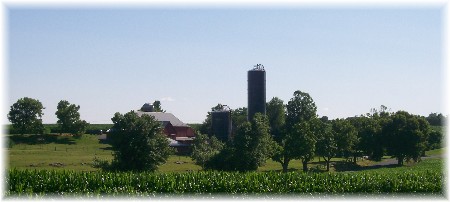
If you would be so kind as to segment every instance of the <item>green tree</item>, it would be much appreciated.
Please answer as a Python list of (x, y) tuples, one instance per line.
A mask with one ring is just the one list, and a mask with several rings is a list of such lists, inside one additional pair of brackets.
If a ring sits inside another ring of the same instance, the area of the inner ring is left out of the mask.
[(383, 129), (391, 120), (392, 113), (383, 105), (381, 105), (379, 110), (373, 109), (371, 110), (372, 112), (373, 113), (368, 115), (378, 126), (372, 142), (373, 147), (373, 151), (372, 160), (381, 161), (382, 157), (386, 154), (386, 145), (388, 144), (386, 131)]
[(232, 141), (227, 142), (226, 146), (219, 154), (214, 156), (210, 161), (206, 163), (206, 167), (219, 170), (240, 171), (248, 171), (255, 170), (260, 166), (264, 165), (267, 159), (272, 156), (274, 143), (270, 135), (269, 130), (268, 120), (267, 116), (257, 113), (256, 113), (251, 123), (247, 121), (240, 125), (236, 131), (236, 134)]
[(442, 148), (442, 143), (443, 135), (441, 131), (434, 130), (432, 129), (429, 134), (427, 141), (427, 150), (430, 150)]
[(10, 107), (10, 110), (7, 116), (9, 121), (12, 123), (13, 128), (21, 134), (30, 133), (38, 134), (42, 134), (44, 130), (44, 127), (42, 123), (42, 117), (43, 113), (42, 111), (44, 108), (41, 102), (38, 100), (26, 97), (20, 99)]
[(111, 165), (112, 169), (127, 171), (155, 171), (159, 165), (164, 164), (170, 155), (175, 151), (169, 146), (169, 142), (162, 131), (161, 124), (151, 116), (144, 114), (139, 117), (133, 110), (123, 115), (117, 112), (111, 120), (114, 124), (111, 134), (111, 140), (114, 152), (114, 158)]
[(399, 111), (392, 115), (392, 119), (387, 123), (383, 129), (386, 133), (387, 145), (388, 152), (398, 159), (398, 165), (403, 165), (405, 158), (408, 162), (411, 158), (415, 161), (419, 161), (421, 156), (426, 148), (428, 142), (426, 142), (429, 132), (429, 123), (422, 117), (415, 116), (404, 111)]
[(430, 125), (435, 126), (444, 126), (446, 121), (446, 117), (442, 116), (444, 115), (440, 113), (439, 114), (435, 113), (430, 113), (428, 117), (426, 117), (426, 119), (429, 123)]
[(291, 131), (292, 135), (292, 136), (297, 137), (298, 140), (296, 141), (297, 145), (295, 145), (297, 152), (298, 157), (297, 158), (301, 159), (303, 167), (304, 172), (308, 171), (307, 163), (313, 159), (315, 154), (315, 146), (317, 142), (315, 132), (317, 132), (316, 126), (317, 122), (316, 119), (312, 119), (314, 120), (304, 121), (299, 123), (294, 126), (293, 131)]
[(161, 102), (157, 100), (155, 100), (153, 104), (154, 112), (166, 112), (166, 111), (162, 109), (161, 104)]
[[(355, 128), (350, 122), (350, 121), (343, 119), (335, 119), (332, 123), (332, 128), (336, 142), (337, 147), (337, 151), (340, 156), (349, 157), (354, 153), (355, 153), (355, 147), (358, 142), (357, 133), (356, 129)], [(356, 159), (354, 156), (354, 163), (356, 163)]]
[(287, 111), (286, 120), (286, 125), (288, 129), (295, 127), (293, 126), (299, 123), (304, 122), (317, 118), (317, 108), (311, 96), (307, 93), (299, 91), (295, 91), (294, 93), (294, 97), (290, 99), (290, 100), (286, 106)]
[(327, 171), (329, 171), (331, 158), (335, 157), (337, 150), (337, 146), (333, 132), (330, 124), (325, 123), (322, 121), (318, 123), (318, 126), (316, 130), (317, 143), (316, 144), (316, 154), (324, 159), (326, 163), (327, 167)]
[(382, 127), (380, 124), (380, 121), (372, 117), (362, 116), (360, 117), (353, 117), (348, 119), (352, 124), (355, 128), (357, 132), (358, 140), (359, 140), (355, 146), (357, 151), (361, 151), (361, 154), (369, 156), (373, 160), (380, 161), (383, 155), (383, 151), (384, 145), (381, 131)]
[(208, 135), (198, 134), (194, 140), (192, 145), (193, 147), (191, 157), (194, 161), (196, 165), (200, 165), (204, 170), (205, 168), (206, 162), (210, 160), (213, 156), (218, 154), (223, 148), (225, 144), (220, 141), (214, 136), (210, 137), (209, 139)]
[(282, 139), (283, 132), (285, 125), (285, 119), (286, 113), (285, 106), (282, 100), (277, 97), (273, 97), (267, 104), (266, 111), (266, 113), (269, 119), (270, 131), (275, 140), (278, 142)]
[(242, 107), (240, 108), (236, 108), (238, 109), (231, 110), (232, 130), (232, 134), (235, 134), (238, 127), (240, 125), (247, 121), (247, 109), (246, 107)]
[[(274, 154), (271, 159), (282, 164), (283, 172), (287, 172), (289, 163), (292, 159), (298, 159), (302, 158), (304, 162), (310, 161), (307, 159), (308, 151), (314, 150), (314, 149), (300, 141), (312, 142), (316, 140), (311, 136), (315, 133), (308, 130), (313, 129), (308, 122), (317, 118), (317, 113), (316, 115), (317, 108), (313, 100), (308, 93), (306, 93), (299, 91), (295, 91), (292, 97), (286, 106), (286, 115), (285, 130), (283, 133), (282, 137), (277, 139), (277, 147), (275, 145)], [(300, 126), (308, 126), (308, 129), (301, 129)]]
[(71, 104), (67, 101), (66, 100), (62, 100), (58, 103), (57, 108), (57, 110), (55, 114), (56, 115), (58, 119), (57, 123), (61, 134), (63, 132), (68, 132), (74, 134), (79, 134), (77, 135), (83, 134), (86, 130), (88, 124), (85, 120), (80, 120), (80, 115), (79, 111), (80, 107), (79, 105)]

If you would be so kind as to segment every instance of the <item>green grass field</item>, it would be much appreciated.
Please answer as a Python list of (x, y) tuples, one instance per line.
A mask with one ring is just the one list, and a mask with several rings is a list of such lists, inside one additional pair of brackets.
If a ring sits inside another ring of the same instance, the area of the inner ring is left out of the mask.
[[(9, 168), (24, 169), (32, 169), (88, 171), (96, 171), (100, 169), (91, 167), (94, 158), (111, 161), (113, 157), (110, 144), (103, 144), (98, 140), (96, 135), (84, 135), (79, 138), (68, 136), (53, 136), (49, 135), (41, 136), (27, 136), (13, 135), (8, 137), (12, 139), (15, 143), (11, 148), (5, 148)], [(157, 172), (161, 173), (176, 172), (188, 172), (201, 170), (201, 167), (195, 164), (189, 156), (182, 156), (172, 155), (165, 164), (161, 165)], [(268, 160), (264, 166), (258, 168), (258, 172), (279, 171), (282, 169), (280, 163)], [(324, 171), (325, 167), (323, 160), (320, 163), (317, 157), (308, 165), (310, 169)], [(333, 158), (332, 160), (337, 167), (331, 167), (331, 173), (340, 168), (338, 171), (344, 171), (349, 168), (342, 168), (343, 158)], [(301, 171), (302, 165), (300, 160), (292, 160), (289, 165), (289, 171)], [(446, 149), (439, 149), (425, 152), (427, 156), (443, 154)], [(362, 166), (369, 166), (376, 162), (366, 160), (357, 162)]]
[(97, 136), (93, 135), (84, 135), (80, 138), (68, 137), (55, 137), (47, 136), (50, 140), (44, 143), (27, 142), (22, 139), (26, 138), (15, 138), (15, 144), (11, 148), (7, 149), (8, 164), (9, 168), (26, 169), (67, 169), (81, 171), (92, 171), (98, 169), (90, 167), (95, 156), (100, 159), (111, 160), (112, 158), (112, 153), (111, 146), (107, 144), (102, 144), (97, 140)]

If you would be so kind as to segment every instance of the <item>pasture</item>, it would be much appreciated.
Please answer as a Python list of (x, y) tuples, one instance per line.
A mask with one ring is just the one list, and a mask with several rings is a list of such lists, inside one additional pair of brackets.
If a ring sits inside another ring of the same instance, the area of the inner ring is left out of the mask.
[[(84, 135), (79, 137), (52, 135), (31, 135), (27, 136), (15, 135), (6, 136), (14, 142), (10, 148), (4, 148), (7, 155), (7, 167), (21, 170), (26, 169), (49, 170), (63, 170), (86, 171), (98, 171), (98, 168), (93, 168), (92, 165), (94, 158), (111, 161), (112, 159), (112, 153), (111, 146), (98, 140), (98, 135)], [(176, 172), (188, 172), (201, 170), (200, 166), (194, 164), (189, 156), (184, 156), (172, 155), (165, 164), (161, 165), (157, 172), (161, 173)], [(269, 159), (264, 166), (258, 168), (258, 172), (281, 171), (281, 165)], [(332, 158), (334, 167), (331, 167), (331, 172), (338, 171), (345, 171), (353, 168), (349, 168), (342, 158)], [(321, 162), (317, 156), (309, 165), (309, 168), (314, 171), (324, 171), (325, 168), (323, 160)], [(289, 165), (289, 171), (301, 171), (302, 167), (300, 160), (292, 160)], [(371, 166), (378, 163), (368, 160), (359, 160), (358, 165), (362, 167)], [(439, 155), (445, 152), (444, 148), (436, 150), (427, 151), (425, 155)], [(389, 157), (384, 157), (384, 160), (389, 160)]]

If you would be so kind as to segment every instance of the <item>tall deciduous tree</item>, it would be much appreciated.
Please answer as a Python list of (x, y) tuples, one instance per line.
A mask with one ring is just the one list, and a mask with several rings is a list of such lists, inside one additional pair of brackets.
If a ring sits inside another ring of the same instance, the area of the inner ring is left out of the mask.
[[(335, 134), (334, 134), (338, 151), (338, 154), (345, 157), (350, 157), (355, 151), (356, 144), (358, 143), (357, 134), (357, 132), (355, 128), (350, 122), (350, 121), (343, 119), (335, 119), (332, 123), (332, 129)], [(354, 163), (356, 163), (356, 158), (354, 158)]]
[(41, 102), (38, 100), (26, 97), (20, 98), (17, 102), (12, 105), (8, 114), (8, 119), (12, 124), (14, 128), (22, 135), (26, 133), (43, 134), (44, 128), (42, 122), (42, 117), (43, 113), (42, 111), (44, 108)]
[(275, 141), (279, 142), (282, 138), (283, 132), (285, 125), (285, 119), (286, 113), (285, 106), (282, 100), (277, 97), (273, 97), (267, 104), (266, 111), (266, 113), (269, 119), (270, 131), (275, 140)]
[(415, 116), (404, 111), (399, 111), (392, 115), (391, 121), (387, 123), (383, 129), (386, 133), (387, 144), (387, 148), (390, 153), (398, 159), (398, 165), (403, 165), (404, 159), (408, 160), (412, 159), (416, 161), (420, 160), (420, 157), (427, 145), (427, 137), (429, 133), (429, 123), (422, 117)]
[(114, 152), (114, 158), (112, 164), (113, 169), (128, 171), (155, 171), (159, 165), (164, 164), (168, 158), (174, 151), (169, 145), (169, 142), (162, 131), (161, 124), (151, 116), (144, 114), (139, 117), (133, 110), (123, 115), (117, 112), (111, 120), (113, 121), (114, 125), (110, 136)]
[(317, 122), (313, 119), (314, 120), (304, 121), (299, 123), (294, 126), (293, 131), (291, 131), (292, 135), (298, 139), (299, 140), (295, 141), (297, 150), (298, 157), (297, 158), (301, 159), (303, 167), (303, 171), (308, 171), (307, 163), (313, 159), (315, 154), (315, 146), (317, 141), (315, 132), (317, 131), (316, 126)]
[(71, 104), (67, 101), (66, 100), (62, 100), (58, 103), (57, 108), (57, 110), (55, 114), (56, 115), (58, 119), (57, 124), (59, 125), (60, 133), (64, 132), (68, 132), (74, 134), (80, 134), (84, 133), (88, 125), (89, 124), (85, 121), (80, 119), (80, 115), (79, 111), (80, 107), (79, 105)]
[(293, 95), (294, 95), (294, 97), (290, 99), (290, 100), (286, 106), (287, 111), (286, 120), (286, 125), (288, 129), (295, 127), (293, 126), (299, 123), (304, 122), (317, 118), (317, 108), (311, 96), (307, 93), (299, 91), (295, 91)]
[[(314, 142), (313, 137), (314, 133), (309, 130), (314, 128), (310, 126), (308, 122), (317, 118), (317, 113), (316, 115), (317, 108), (313, 100), (308, 93), (306, 93), (299, 91), (295, 91), (293, 96), (286, 106), (286, 116), (285, 131), (283, 137), (277, 140), (277, 145), (272, 159), (281, 164), (283, 168), (283, 172), (287, 172), (289, 163), (292, 159), (301, 159), (306, 164), (309, 160), (308, 156), (310, 151), (314, 149), (300, 141), (310, 142)], [(308, 127), (302, 130), (302, 126)]]
[(208, 137), (208, 135), (198, 134), (194, 140), (192, 145), (193, 147), (191, 157), (194, 160), (195, 164), (200, 165), (204, 170), (205, 168), (206, 162), (210, 160), (213, 156), (218, 154), (223, 148), (224, 144), (214, 136)]
[(382, 129), (389, 119), (390, 115), (386, 113), (382, 117), (377, 113), (372, 115), (371, 115), (347, 118), (355, 128), (357, 132), (358, 140), (359, 140), (356, 145), (356, 150), (361, 151), (362, 155), (369, 156), (371, 160), (380, 161), (384, 155), (385, 146), (385, 142), (383, 133)]
[(335, 157), (337, 150), (337, 146), (333, 131), (332, 130), (331, 125), (325, 122), (322, 121), (318, 123), (318, 126), (316, 130), (317, 143), (316, 144), (316, 154), (324, 159), (326, 163), (327, 167), (327, 171), (329, 171), (331, 158)]

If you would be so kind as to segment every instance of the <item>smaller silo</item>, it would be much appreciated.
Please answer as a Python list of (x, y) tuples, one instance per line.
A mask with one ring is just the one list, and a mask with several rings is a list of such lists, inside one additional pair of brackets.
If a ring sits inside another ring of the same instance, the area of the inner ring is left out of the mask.
[(212, 121), (212, 131), (214, 136), (221, 141), (225, 142), (229, 140), (231, 137), (232, 124), (231, 117), (231, 112), (230, 108), (225, 105), (222, 109), (217, 109), (212, 111), (211, 115)]
[(141, 108), (140, 111), (145, 112), (153, 112), (154, 110), (154, 109), (153, 105), (149, 103), (145, 103)]

